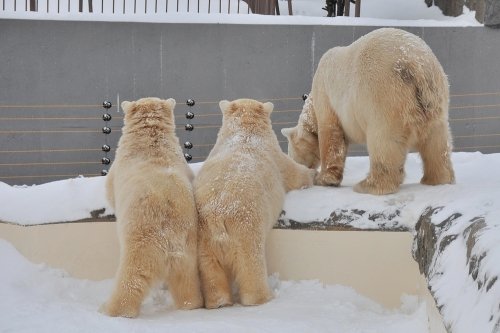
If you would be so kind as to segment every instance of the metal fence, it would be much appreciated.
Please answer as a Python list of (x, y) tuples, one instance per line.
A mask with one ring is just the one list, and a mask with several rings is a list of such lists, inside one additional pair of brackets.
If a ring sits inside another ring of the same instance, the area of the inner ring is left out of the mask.
[(251, 13), (249, 5), (244, 0), (2, 0), (2, 5), (0, 9), (5, 12), (37, 12), (51, 14), (69, 14), (88, 13), (111, 14), (149, 14), (172, 13), (216, 13), (247, 14)]
[[(114, 158), (123, 123), (123, 113), (116, 107), (120, 103), (119, 97), (114, 101), (105, 101), (101, 104), (93, 104), (27, 105), (23, 104), (11, 105), (0, 105), (0, 181), (10, 184), (33, 184), (80, 176), (92, 176), (105, 175)], [(200, 162), (205, 160), (215, 143), (217, 133), (221, 125), (222, 115), (218, 105), (219, 101), (199, 101), (189, 98), (183, 100), (177, 97), (177, 105), (175, 109), (176, 132), (189, 162)], [(286, 139), (279, 134), (280, 128), (294, 126), (301, 111), (302, 98), (298, 96), (285, 98), (266, 98), (265, 101), (271, 101), (276, 105), (272, 115), (273, 125), (282, 146), (286, 150)]]
[[(108, 104), (66, 105), (0, 105), (0, 142), (0, 181), (11, 184), (32, 184), (73, 177), (105, 175), (113, 160), (123, 121), (123, 115), (116, 106), (121, 101), (115, 100)], [(454, 139), (454, 151), (500, 152), (500, 92), (476, 92), (472, 93), (451, 93), (450, 122)], [(189, 162), (200, 162), (205, 160), (215, 143), (217, 133), (221, 125), (222, 117), (217, 100), (209, 101), (199, 101), (190, 98), (182, 100), (178, 98), (175, 111), (177, 136)], [(295, 126), (302, 108), (302, 97), (267, 98), (262, 100), (274, 102), (275, 108), (272, 115), (273, 126), (283, 150), (286, 151), (287, 140), (279, 133), (281, 128)], [(350, 145), (349, 156), (367, 155), (366, 145)], [(50, 147), (40, 147), (40, 142), (50, 142)]]

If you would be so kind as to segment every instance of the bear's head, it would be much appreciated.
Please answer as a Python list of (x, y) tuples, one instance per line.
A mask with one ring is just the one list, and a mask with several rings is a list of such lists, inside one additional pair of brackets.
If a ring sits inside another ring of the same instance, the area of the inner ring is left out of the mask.
[(267, 130), (271, 129), (272, 131), (270, 116), (274, 106), (271, 102), (262, 103), (252, 99), (239, 99), (231, 102), (226, 100), (220, 101), (219, 105), (223, 115), (223, 128), (230, 130), (233, 129), (255, 131), (263, 129)]
[(310, 168), (315, 169), (319, 166), (320, 162), (319, 142), (317, 135), (317, 127), (313, 103), (311, 94), (310, 93), (304, 104), (297, 126), (290, 128), (282, 128), (281, 132), (288, 140), (288, 155), (298, 163)]
[(133, 102), (124, 101), (120, 104), (124, 113), (124, 129), (138, 129), (140, 128), (145, 129), (150, 128), (175, 130), (174, 114), (173, 112), (176, 104), (175, 100), (171, 98), (167, 100), (154, 97), (146, 97)]
[(288, 140), (288, 155), (298, 163), (310, 168), (315, 169), (319, 166), (320, 162), (319, 144), (317, 135), (308, 131), (299, 123), (298, 125), (292, 128), (282, 128), (281, 132)]

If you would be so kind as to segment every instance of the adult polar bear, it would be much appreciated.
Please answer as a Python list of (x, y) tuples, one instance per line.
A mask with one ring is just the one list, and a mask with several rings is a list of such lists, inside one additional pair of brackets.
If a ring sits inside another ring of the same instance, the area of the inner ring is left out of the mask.
[(438, 60), (422, 39), (408, 32), (392, 28), (382, 28), (369, 33), (346, 47), (333, 47), (322, 56), (313, 79), (311, 94), (305, 104), (296, 127), (281, 130), (289, 142), (288, 152), (297, 162), (316, 169), (321, 163), (321, 169), (315, 180), (315, 184), (338, 186), (342, 181), (348, 143), (366, 143), (370, 159), (370, 171), (366, 178), (353, 187), (356, 192), (375, 194), (386, 194), (396, 192), (404, 177), (404, 163), (409, 149), (416, 149), (423, 159), (424, 173), (421, 183), (431, 185), (454, 183), (454, 173), (450, 157), (452, 145), (448, 122), (449, 91), (447, 78)]

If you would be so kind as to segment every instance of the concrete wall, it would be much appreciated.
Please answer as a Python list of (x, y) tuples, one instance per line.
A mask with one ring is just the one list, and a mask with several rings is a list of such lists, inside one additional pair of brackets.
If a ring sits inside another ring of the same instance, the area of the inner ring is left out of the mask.
[[(179, 103), (176, 109), (179, 136), (182, 142), (189, 140), (194, 143), (192, 163), (202, 161), (212, 148), (221, 119), (217, 101), (244, 97), (273, 101), (275, 108), (272, 119), (276, 130), (296, 124), (302, 105), (301, 95), (309, 91), (313, 74), (319, 59), (326, 50), (334, 46), (348, 44), (377, 27), (328, 26), (165, 24), (10, 20), (0, 20), (0, 181), (10, 184), (35, 184), (78, 175), (99, 175), (103, 167), (101, 146), (106, 142), (114, 149), (120, 134), (122, 115), (116, 107), (119, 101), (136, 99), (147, 96), (172, 97)], [(434, 51), (449, 76), (451, 87), (450, 121), (457, 151), (481, 151), (487, 153), (500, 152), (500, 67), (497, 60), (500, 53), (500, 31), (481, 27), (414, 27), (405, 29), (422, 37)], [(111, 135), (101, 134), (104, 99), (112, 101)], [(185, 132), (185, 114), (189, 109), (195, 113), (193, 132)], [(365, 154), (365, 147), (352, 146), (350, 155)], [(183, 102), (192, 97), (197, 103), (191, 109)], [(285, 140), (278, 135), (285, 151)], [(107, 157), (113, 158), (113, 149)]]

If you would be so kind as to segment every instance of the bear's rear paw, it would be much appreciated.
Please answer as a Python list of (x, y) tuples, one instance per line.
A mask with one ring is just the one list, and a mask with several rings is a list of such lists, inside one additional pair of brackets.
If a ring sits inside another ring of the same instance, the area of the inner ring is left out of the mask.
[(314, 184), (316, 185), (323, 186), (336, 186), (336, 187), (340, 185), (341, 179), (333, 174), (329, 173), (321, 172), (317, 174), (314, 180)]
[(240, 296), (240, 300), (241, 304), (247, 306), (258, 305), (266, 303), (272, 299), (272, 294), (268, 291), (266, 290), (265, 292), (251, 293), (253, 294), (247, 293), (241, 294)]
[(426, 185), (434, 185), (451, 184), (455, 184), (455, 180), (453, 175), (452, 175), (445, 177), (437, 178), (439, 177), (429, 177), (425, 175), (424, 176), (420, 181), (421, 184)]
[(128, 306), (112, 305), (114, 304), (103, 303), (99, 309), (99, 312), (112, 317), (119, 317), (134, 318), (138, 316), (139, 314), (139, 308)]
[(386, 186), (378, 184), (374, 184), (373, 182), (368, 181), (365, 179), (354, 186), (353, 189), (356, 192), (360, 193), (378, 195), (382, 195), (389, 194), (397, 192), (398, 188), (397, 186)]
[(185, 310), (190, 310), (199, 308), (203, 307), (204, 303), (202, 298), (201, 296), (197, 298), (192, 300), (187, 300), (180, 302), (182, 303), (178, 305), (178, 309)]
[(210, 309), (215, 309), (219, 308), (233, 305), (233, 303), (230, 295), (226, 295), (214, 296), (216, 295), (208, 296), (206, 294), (205, 299), (205, 308)]

